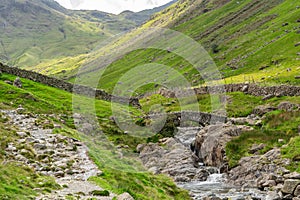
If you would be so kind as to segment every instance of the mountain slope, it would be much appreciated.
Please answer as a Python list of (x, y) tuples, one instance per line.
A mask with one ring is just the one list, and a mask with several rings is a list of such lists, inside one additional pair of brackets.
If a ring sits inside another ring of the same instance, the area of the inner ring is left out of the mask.
[[(215, 61), (224, 78), (226, 83), (237, 82), (262, 82), (276, 84), (299, 84), (300, 64), (299, 50), (300, 23), (299, 14), (300, 16), (299, 2), (295, 0), (274, 0), (252, 1), (248, 0), (236, 1), (197, 1), (187, 1), (179, 1), (160, 13), (156, 14), (154, 18), (145, 24), (138, 30), (131, 33), (134, 36), (137, 32), (142, 31), (151, 26), (167, 27), (180, 32), (192, 38), (204, 47)], [(158, 63), (170, 66), (182, 73), (195, 86), (204, 82), (199, 78), (198, 72), (188, 63), (177, 56), (169, 53), (151, 49), (147, 49), (129, 53), (125, 59), (118, 60), (109, 67), (103, 75), (104, 79), (100, 81), (100, 87), (109, 91), (113, 88), (120, 76), (115, 74), (124, 74), (139, 64), (149, 63), (149, 59), (153, 60)], [(119, 45), (125, 44), (131, 36), (130, 34), (119, 39)], [(85, 75), (90, 79), (96, 79), (97, 73), (93, 72)], [(76, 70), (69, 74), (75, 74)], [(180, 66), (185, 66), (182, 70)]]
[(97, 11), (74, 11), (65, 9), (53, 0), (2, 0), (0, 8), (0, 60), (8, 64), (24, 68), (33, 67), (41, 63), (63, 59), (71, 59), (76, 56), (88, 53), (103, 41), (111, 36), (131, 29), (139, 25), (149, 18), (152, 13), (163, 8), (163, 7), (145, 12), (135, 13), (131, 13), (128, 15), (115, 15)]

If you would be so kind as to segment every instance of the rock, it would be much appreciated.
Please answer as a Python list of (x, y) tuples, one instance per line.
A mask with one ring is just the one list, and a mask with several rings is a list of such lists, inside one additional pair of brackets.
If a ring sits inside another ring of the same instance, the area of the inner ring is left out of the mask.
[(296, 21), (299, 23), (300, 23), (300, 18)]
[(294, 192), (294, 196), (300, 196), (300, 185), (298, 185), (295, 190)]
[(87, 123), (83, 123), (80, 129), (79, 130), (84, 133), (87, 134), (91, 134), (92, 133), (94, 129), (92, 125), (93, 124)]
[(62, 128), (61, 125), (57, 124), (54, 124), (54, 127), (52, 128), (57, 129), (61, 129)]
[(266, 105), (259, 105), (261, 106), (257, 106), (255, 109), (254, 107), (253, 114), (260, 116), (262, 116), (267, 113), (272, 111), (276, 110), (276, 108), (272, 106)]
[(12, 85), (13, 85), (13, 82), (12, 82), (8, 80), (3, 81), (7, 84)]
[(19, 105), (16, 111), (17, 111), (18, 114), (20, 114), (24, 113), (25, 109), (21, 106), (23, 105)]
[(243, 85), (242, 92), (247, 92), (249, 88), (249, 85), (245, 85), (244, 87)]
[(58, 171), (54, 173), (54, 176), (59, 177), (64, 177), (64, 172), (62, 171)]
[(193, 158), (193, 154), (188, 147), (185, 146), (177, 140), (173, 138), (166, 138), (161, 140), (160, 140), (158, 144), (150, 143), (143, 145), (139, 145), (138, 149), (140, 152), (140, 156), (139, 156), (145, 167), (149, 169), (156, 174), (161, 173), (166, 174), (174, 178), (174, 180), (181, 181), (190, 181), (194, 180), (201, 181), (205, 181), (209, 175), (209, 171), (194, 167), (199, 163), (195, 163)]
[(266, 200), (281, 200), (281, 199), (278, 193), (274, 191), (270, 191), (267, 193)]
[(290, 23), (286, 22), (282, 24), (283, 27), (286, 26), (290, 25), (288, 24)]
[(249, 153), (253, 154), (259, 151), (260, 150), (262, 150), (266, 145), (262, 143), (260, 144), (253, 144), (250, 150), (249, 149)]
[(285, 142), (284, 139), (278, 139), (278, 143), (284, 143)]
[(294, 78), (296, 79), (300, 79), (300, 74), (299, 76), (295, 76)]
[(283, 177), (286, 179), (300, 179), (300, 174), (296, 172), (291, 172), (293, 173), (285, 174)]
[(233, 137), (238, 136), (244, 131), (248, 131), (252, 129), (247, 126), (240, 125), (236, 126), (237, 125), (223, 124), (218, 124), (216, 125), (210, 125), (204, 128), (197, 133), (195, 141), (195, 152), (198, 157), (203, 160), (204, 164), (209, 166), (220, 167), (224, 164), (225, 149), (227, 142), (231, 140)]
[(18, 77), (14, 80), (13, 85), (19, 88), (22, 88), (22, 83), (19, 77)]
[(33, 148), (34, 146), (34, 149), (43, 150), (47, 148), (48, 147), (44, 144), (43, 144), (38, 143), (34, 144)]
[(276, 186), (276, 181), (274, 180), (270, 180), (266, 181), (262, 186), (265, 187), (271, 187)]
[(274, 97), (276, 96), (272, 94), (267, 94), (269, 95), (265, 95), (262, 100), (265, 101)]
[(292, 200), (293, 198), (294, 197), (290, 194), (288, 194), (284, 196), (283, 199), (284, 200)]
[(299, 197), (295, 197), (291, 200), (300, 200), (300, 198)]
[(291, 111), (295, 110), (299, 108), (299, 105), (297, 104), (286, 101), (283, 102), (282, 102), (278, 105), (278, 109), (281, 110), (287, 111)]
[(24, 132), (17, 132), (17, 134), (20, 138), (24, 138), (28, 135)]
[(293, 193), (296, 188), (300, 183), (300, 180), (292, 179), (286, 179), (284, 182), (283, 189), (282, 187), (282, 192), (286, 194), (293, 194)]
[(120, 194), (122, 195), (117, 196), (117, 200), (134, 200), (134, 199), (130, 194), (126, 192), (127, 193)]
[(295, 48), (296, 47), (300, 46), (300, 42), (299, 42), (295, 44)]

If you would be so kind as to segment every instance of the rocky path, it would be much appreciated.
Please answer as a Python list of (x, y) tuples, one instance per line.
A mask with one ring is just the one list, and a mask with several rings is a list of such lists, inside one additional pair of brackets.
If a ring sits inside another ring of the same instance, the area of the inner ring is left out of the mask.
[(51, 199), (56, 200), (61, 200), (72, 197), (78, 199), (88, 199), (111, 200), (115, 195), (109, 192), (109, 196), (98, 196), (93, 194), (96, 192), (103, 191), (103, 189), (92, 183), (87, 181), (89, 177), (101, 174), (96, 165), (92, 162), (88, 156), (88, 149), (83, 143), (75, 139), (52, 133), (53, 129), (45, 129), (38, 124), (39, 116), (34, 116), (27, 114), (20, 114), (16, 111), (8, 111), (2, 110), (1, 112), (10, 118), (9, 123), (19, 129), (17, 142), (9, 144), (6, 150), (9, 158), (13, 160), (18, 161), (33, 168), (38, 172), (44, 175), (55, 177), (57, 183), (62, 186), (63, 189), (37, 197), (37, 200)]

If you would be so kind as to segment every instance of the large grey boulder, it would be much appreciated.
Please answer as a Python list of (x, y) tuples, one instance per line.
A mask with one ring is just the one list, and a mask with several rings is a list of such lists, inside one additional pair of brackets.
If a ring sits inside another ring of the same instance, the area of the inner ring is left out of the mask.
[(142, 145), (138, 145), (137, 150), (140, 154), (140, 158), (145, 167), (154, 173), (157, 174), (161, 173), (166, 174), (174, 178), (175, 181), (180, 182), (186, 182), (194, 180), (197, 181), (205, 181), (210, 173), (205, 169), (197, 166), (198, 162), (197, 157), (192, 153), (190, 149), (176, 139), (174, 138), (165, 138), (156, 143), (150, 143)]
[(286, 179), (284, 182), (283, 189), (282, 187), (282, 192), (286, 194), (293, 194), (296, 188), (300, 183), (300, 180), (296, 179)]
[(195, 143), (195, 150), (196, 154), (199, 158), (203, 160), (204, 164), (210, 166), (220, 167), (227, 161), (224, 159), (225, 155), (225, 149), (226, 145), (232, 138), (240, 135), (244, 131), (248, 131), (253, 129), (247, 126), (240, 125), (236, 126), (237, 125), (227, 124), (222, 124), (210, 125), (200, 130), (196, 136)]

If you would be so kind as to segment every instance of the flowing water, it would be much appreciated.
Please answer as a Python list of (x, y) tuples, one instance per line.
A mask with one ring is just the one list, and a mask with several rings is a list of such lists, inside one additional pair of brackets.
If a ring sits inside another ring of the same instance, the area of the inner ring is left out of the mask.
[[(230, 186), (226, 184), (226, 175), (218, 173), (216, 174), (212, 174), (208, 177), (207, 181), (200, 181), (181, 183), (177, 183), (178, 186), (189, 191), (195, 200), (201, 200), (205, 197), (211, 196), (216, 196), (222, 199), (240, 200), (245, 198), (249, 196), (253, 199), (259, 199), (263, 200), (266, 199), (266, 193), (258, 190), (259, 189), (244, 189), (234, 186)], [(188, 127), (186, 128), (178, 128), (178, 133), (174, 136), (187, 147), (194, 141), (196, 133), (202, 128), (198, 127)], [(218, 169), (214, 170), (218, 172)]]
[(197, 200), (201, 200), (205, 197), (212, 196), (216, 196), (222, 199), (224, 199), (228, 198), (234, 200), (239, 200), (244, 199), (244, 198), (249, 196), (253, 198), (264, 200), (266, 197), (266, 193), (263, 192), (256, 189), (242, 189), (237, 187), (231, 186), (229, 186), (224, 183), (225, 179), (223, 174), (212, 174), (208, 177), (207, 181), (202, 182), (198, 181), (196, 182), (178, 183), (178, 186), (187, 190), (191, 192), (193, 199)]

